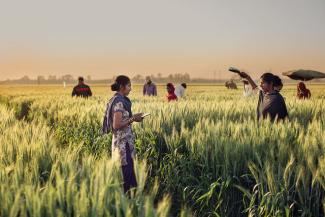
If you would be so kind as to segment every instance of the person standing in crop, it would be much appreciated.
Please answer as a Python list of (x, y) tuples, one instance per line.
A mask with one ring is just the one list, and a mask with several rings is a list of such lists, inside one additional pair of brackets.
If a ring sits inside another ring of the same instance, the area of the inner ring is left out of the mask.
[(83, 97), (87, 98), (93, 95), (92, 94), (90, 87), (84, 83), (84, 79), (83, 77), (79, 77), (78, 80), (78, 85), (77, 85), (73, 88), (72, 95), (72, 96)]
[(103, 127), (102, 131), (107, 134), (111, 131), (113, 135), (112, 144), (112, 154), (113, 158), (119, 158), (122, 167), (124, 192), (128, 193), (130, 189), (137, 186), (133, 160), (135, 155), (135, 138), (131, 126), (133, 122), (142, 122), (143, 118), (142, 113), (132, 114), (131, 108), (132, 104), (128, 96), (131, 90), (131, 84), (130, 80), (127, 76), (121, 75), (116, 78), (115, 82), (111, 86), (111, 90), (116, 92), (113, 97), (109, 100), (104, 117)]
[(185, 95), (185, 91), (187, 87), (187, 84), (185, 83), (183, 83), (179, 85), (175, 88), (175, 95), (176, 95), (178, 99), (183, 98)]
[(300, 99), (309, 99), (311, 97), (311, 93), (309, 89), (307, 89), (305, 84), (303, 82), (299, 82), (297, 86), (297, 98)]
[[(257, 108), (257, 120), (263, 119), (270, 118), (271, 121), (279, 120), (283, 120), (287, 118), (288, 114), (286, 106), (284, 99), (280, 93), (274, 89), (274, 84), (276, 80), (272, 73), (264, 73), (260, 78), (260, 85), (259, 98)], [(240, 76), (244, 78), (249, 82), (253, 89), (257, 89), (258, 87), (252, 79), (247, 73), (243, 72), (239, 72)]]
[(252, 89), (251, 85), (249, 85), (249, 82), (245, 80), (241, 81), (243, 82), (243, 88), (244, 86), (243, 90), (244, 88), (243, 95), (245, 97), (249, 97), (253, 95), (254, 93)]
[(167, 83), (166, 87), (167, 91), (167, 98), (168, 102), (175, 101), (177, 101), (178, 98), (177, 97), (175, 94), (175, 88), (173, 84), (171, 83)]
[(143, 87), (143, 95), (146, 96), (157, 96), (157, 88), (156, 86), (152, 81), (150, 77), (146, 77), (146, 82)]

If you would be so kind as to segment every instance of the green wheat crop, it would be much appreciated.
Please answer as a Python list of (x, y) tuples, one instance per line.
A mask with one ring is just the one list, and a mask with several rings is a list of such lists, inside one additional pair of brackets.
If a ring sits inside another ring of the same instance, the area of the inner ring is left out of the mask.
[(268, 121), (257, 123), (256, 112), (257, 97), (243, 98), (241, 90), (227, 90), (221, 86), (189, 86), (186, 98), (176, 103), (167, 103), (164, 97), (164, 87), (159, 87), (159, 96), (155, 98), (141, 96), (141, 87), (135, 86), (130, 96), (134, 112), (150, 112), (151, 116), (145, 119), (143, 123), (133, 125), (136, 136), (137, 159), (135, 164), (139, 186), (131, 197), (124, 196), (121, 181), (120, 167), (110, 159), (111, 135), (101, 135), (101, 126), (107, 100), (112, 94), (107, 87), (93, 87), (94, 96), (88, 99), (70, 98), (70, 89), (52, 86), (28, 87), (0, 87), (0, 216), (185, 216), (324, 216), (325, 198), (325, 85), (311, 85), (312, 100), (298, 101), (295, 97), (295, 86), (288, 86), (283, 91), (289, 113), (289, 120), (283, 123), (273, 124)]

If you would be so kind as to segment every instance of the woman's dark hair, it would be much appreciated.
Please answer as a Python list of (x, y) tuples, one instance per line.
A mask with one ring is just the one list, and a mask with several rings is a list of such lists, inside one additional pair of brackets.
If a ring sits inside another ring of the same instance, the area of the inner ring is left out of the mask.
[(274, 75), (273, 84), (275, 87), (283, 86), (283, 85), (282, 81), (280, 77), (276, 75)]
[(186, 83), (182, 83), (181, 86), (182, 86), (186, 89), (187, 88), (187, 84)]
[(274, 75), (271, 73), (264, 73), (261, 77), (261, 79), (265, 82), (269, 84), (273, 83), (274, 85)]
[(130, 83), (130, 79), (129, 77), (122, 75), (120, 75), (116, 77), (115, 81), (111, 86), (111, 90), (114, 91), (119, 91), (122, 86), (125, 86)]

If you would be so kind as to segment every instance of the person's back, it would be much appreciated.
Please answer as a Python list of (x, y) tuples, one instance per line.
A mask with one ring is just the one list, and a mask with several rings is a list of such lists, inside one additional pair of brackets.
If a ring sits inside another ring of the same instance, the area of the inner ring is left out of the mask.
[(84, 84), (84, 81), (82, 77), (79, 77), (79, 81), (78, 85), (77, 85), (73, 88), (72, 95), (72, 96), (83, 97), (87, 98), (88, 97), (92, 96), (92, 93), (90, 87), (88, 85)]

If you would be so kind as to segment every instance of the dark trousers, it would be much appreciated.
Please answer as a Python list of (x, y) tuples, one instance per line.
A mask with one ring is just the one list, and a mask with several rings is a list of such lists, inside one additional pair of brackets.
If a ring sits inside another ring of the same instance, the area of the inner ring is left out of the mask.
[(126, 153), (127, 165), (123, 166), (122, 167), (123, 178), (124, 184), (123, 182), (124, 192), (127, 193), (130, 189), (130, 188), (138, 186), (137, 185), (137, 183), (134, 169), (134, 165), (133, 160), (131, 156), (131, 153), (128, 142), (126, 145)]

